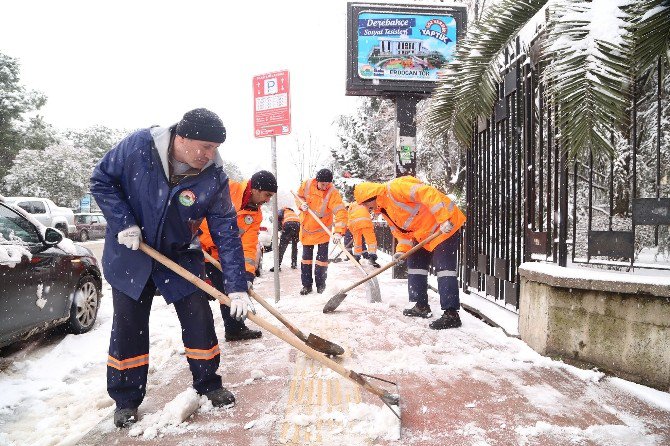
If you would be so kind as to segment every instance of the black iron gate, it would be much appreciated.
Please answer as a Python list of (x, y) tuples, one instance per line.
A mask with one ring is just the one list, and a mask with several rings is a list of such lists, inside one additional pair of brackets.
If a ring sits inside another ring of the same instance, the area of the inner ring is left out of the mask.
[[(629, 135), (615, 136), (622, 140), (622, 149), (612, 157), (594, 160), (593, 154), (569, 161), (561, 148), (556, 116), (560, 111), (547, 94), (541, 79), (543, 63), (533, 57), (534, 52), (522, 53), (519, 39), (506, 53), (498, 97), (491, 115), (474, 123), (472, 145), (467, 154), (466, 200), (467, 222), (463, 247), (461, 277), (464, 290), (482, 293), (499, 304), (519, 308), (518, 266), (523, 262), (533, 260), (550, 261), (566, 267), (568, 263), (587, 263), (612, 268), (647, 268), (670, 269), (668, 257), (670, 214), (670, 187), (667, 180), (670, 163), (670, 143), (663, 144), (663, 126), (670, 114), (668, 106), (663, 107), (665, 77), (660, 59), (657, 71), (636, 82)], [(645, 119), (647, 143), (640, 145), (638, 110), (642, 105), (648, 113), (656, 112), (656, 126), (649, 126), (650, 119)], [(654, 246), (656, 255), (654, 262), (645, 262), (641, 255)], [(644, 172), (638, 162), (641, 156), (644, 160)], [(649, 86), (656, 78), (656, 91)]]

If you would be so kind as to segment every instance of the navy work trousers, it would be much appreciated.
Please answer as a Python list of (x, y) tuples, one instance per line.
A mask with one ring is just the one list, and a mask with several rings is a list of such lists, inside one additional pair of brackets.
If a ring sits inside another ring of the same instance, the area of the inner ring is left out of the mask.
[[(145, 395), (149, 362), (149, 318), (156, 287), (150, 279), (137, 301), (113, 287), (112, 292), (114, 312), (107, 367), (107, 386), (109, 395), (116, 403), (117, 408), (137, 408), (141, 403)], [(180, 322), (187, 360), (193, 377), (193, 386), (198, 393), (203, 394), (222, 387), (221, 377), (217, 373), (220, 361), (220, 354), (218, 342), (215, 332), (212, 313), (207, 299), (201, 290), (181, 299), (173, 304)]]
[(407, 259), (409, 301), (417, 303), (421, 306), (428, 306), (428, 278), (431, 259), (436, 272), (441, 306), (441, 310), (460, 309), (459, 291), (457, 279), (457, 255), (460, 239), (460, 230), (434, 248), (432, 252), (422, 248), (416, 252)]
[[(303, 245), (301, 269), (301, 281), (303, 286), (308, 287), (312, 287), (313, 279), (317, 287), (325, 287), (327, 277), (328, 259), (328, 249), (329, 243), (328, 242), (316, 245)], [(314, 254), (314, 246), (317, 246), (316, 261), (313, 260)], [(314, 279), (312, 277), (312, 266), (314, 263)]]
[(291, 244), (291, 266), (297, 266), (297, 245), (299, 240), (300, 222), (289, 221), (283, 225), (282, 232), (279, 243), (279, 265), (281, 266), (284, 254), (289, 244)]

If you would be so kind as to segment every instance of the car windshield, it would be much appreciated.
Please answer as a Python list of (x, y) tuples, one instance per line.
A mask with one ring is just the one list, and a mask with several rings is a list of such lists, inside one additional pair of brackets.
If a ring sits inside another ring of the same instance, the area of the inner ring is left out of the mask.
[(28, 220), (4, 206), (0, 206), (0, 244), (37, 244), (41, 243), (39, 236), (36, 229)]

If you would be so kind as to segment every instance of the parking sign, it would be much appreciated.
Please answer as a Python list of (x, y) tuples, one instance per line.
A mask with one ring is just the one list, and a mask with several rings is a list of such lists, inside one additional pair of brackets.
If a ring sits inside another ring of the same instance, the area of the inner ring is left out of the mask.
[(289, 72), (286, 70), (254, 76), (253, 80), (254, 100), (254, 133), (256, 138), (290, 134), (291, 130), (290, 104), (289, 83)]

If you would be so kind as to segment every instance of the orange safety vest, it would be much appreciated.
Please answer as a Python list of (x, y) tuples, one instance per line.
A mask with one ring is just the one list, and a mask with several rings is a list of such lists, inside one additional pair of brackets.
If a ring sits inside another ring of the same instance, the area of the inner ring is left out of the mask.
[(356, 203), (352, 203), (349, 207), (348, 218), (348, 227), (351, 232), (359, 231), (365, 228), (373, 228), (373, 225), (369, 210), (366, 207)]
[(294, 211), (289, 208), (284, 208), (283, 218), (282, 225), (286, 224), (288, 222), (299, 222), (300, 220), (298, 216)]
[[(242, 209), (242, 201), (249, 181), (237, 182), (231, 180), (229, 184), (231, 200), (237, 212), (237, 222), (244, 252), (245, 262), (245, 270), (253, 274), (257, 267), (258, 237), (262, 220), (262, 212), (260, 208), (256, 210)], [(210, 234), (206, 220), (204, 220), (200, 227), (202, 233), (199, 238), (202, 248), (212, 255), (215, 259), (219, 258), (217, 249)]]
[[(331, 184), (327, 190), (323, 191), (319, 190), (315, 179), (309, 179), (302, 183), (297, 194), (321, 220), (326, 227), (331, 228), (332, 226), (334, 232), (344, 235), (346, 230), (347, 216), (347, 212), (345, 208), (340, 194), (335, 187)], [(315, 245), (328, 242), (330, 238), (329, 236), (312, 216), (309, 212), (301, 212), (300, 217), (301, 227), (300, 236), (300, 240), (303, 245)], [(297, 199), (296, 203), (299, 209), (301, 202)], [(333, 227), (333, 217), (336, 222)]]
[(406, 252), (413, 246), (439, 230), (440, 224), (449, 220), (454, 228), (448, 233), (437, 237), (423, 248), (429, 251), (434, 251), (435, 247), (448, 238), (464, 225), (466, 217), (449, 197), (439, 191), (434, 187), (423, 183), (415, 177), (403, 176), (383, 184), (375, 183), (361, 183), (356, 186), (355, 192), (356, 200), (360, 203), (376, 196), (378, 206), (383, 216), (390, 226), (393, 234), (398, 240), (396, 252)]

